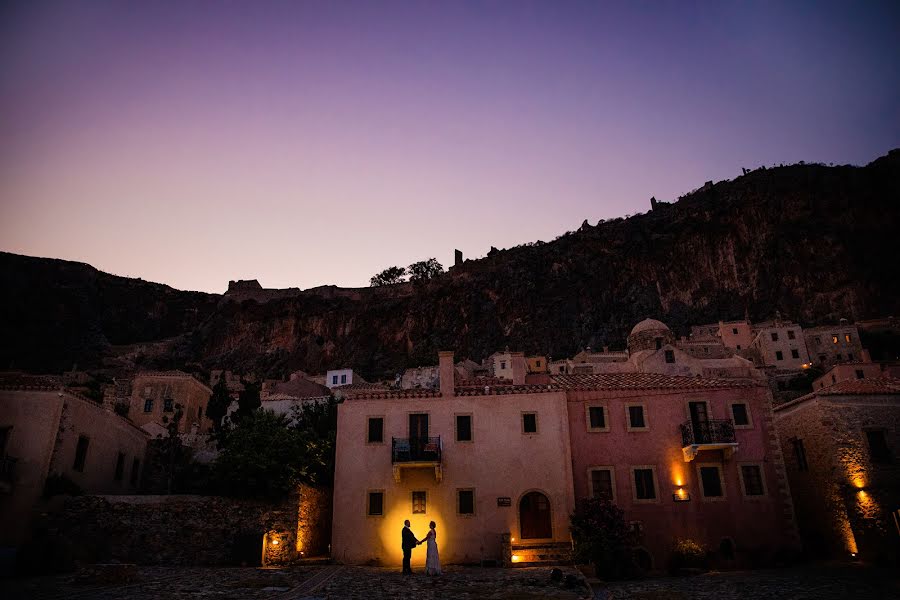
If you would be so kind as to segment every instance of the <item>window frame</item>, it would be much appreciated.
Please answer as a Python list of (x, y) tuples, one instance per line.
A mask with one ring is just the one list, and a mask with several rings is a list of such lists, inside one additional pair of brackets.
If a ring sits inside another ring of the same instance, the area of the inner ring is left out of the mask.
[[(472, 413), (454, 413), (453, 417), (454, 435), (454, 441), (458, 443), (469, 444), (474, 443), (474, 418)], [(469, 421), (469, 439), (464, 440), (459, 438), (459, 417), (468, 417)]]
[(587, 468), (587, 488), (588, 498), (595, 498), (593, 486), (593, 472), (598, 471), (606, 471), (610, 473), (611, 491), (611, 495), (610, 500), (613, 504), (617, 504), (617, 495), (615, 471), (615, 467), (612, 465), (603, 465), (599, 466), (592, 466)]
[(676, 364), (676, 359), (675, 354), (673, 349), (664, 349), (664, 360), (666, 364)]
[[(87, 456), (89, 451), (91, 438), (85, 435), (79, 435), (76, 440), (75, 455), (72, 468), (75, 472), (83, 473), (86, 465)], [(85, 440), (83, 456), (79, 457), (79, 450), (82, 440)]]
[[(537, 435), (540, 431), (539, 420), (537, 411), (521, 411), (520, 425), (521, 429), (521, 433), (524, 435)], [(525, 430), (525, 415), (533, 415), (534, 417), (535, 430), (533, 432)]]
[[(385, 445), (385, 415), (367, 415), (366, 420), (365, 445)], [(370, 421), (374, 419), (381, 419), (381, 441), (371, 441), (370, 437), (371, 429), (371, 425)]]
[(805, 450), (805, 445), (802, 438), (794, 437), (790, 439), (792, 446), (792, 450), (793, 458), (799, 472), (809, 472), (809, 465)]
[[(384, 518), (385, 514), (385, 502), (386, 494), (384, 489), (367, 489), (365, 496), (364, 511), (367, 518)], [(381, 494), (381, 514), (374, 514), (370, 512), (371, 508), (371, 496), (374, 494)]]
[(151, 397), (146, 397), (144, 404), (144, 414), (148, 414), (153, 412), (154, 399)]
[(791, 356), (794, 359), (800, 359), (799, 349), (795, 348), (790, 348)]
[[(593, 433), (596, 432), (610, 432), (609, 413), (606, 403), (598, 403), (594, 402), (585, 404), (585, 423), (587, 432)], [(590, 410), (593, 408), (599, 408), (602, 412), (604, 425), (601, 427), (592, 427), (591, 420)]]
[[(411, 511), (410, 510), (411, 514), (427, 514), (428, 494), (427, 490), (410, 490), (410, 499), (411, 503), (410, 507)], [(416, 510), (416, 496), (421, 494), (422, 498), (422, 510), (420, 511)]]
[[(656, 465), (634, 465), (629, 468), (630, 473), (632, 496), (632, 502), (638, 504), (658, 504), (660, 501), (660, 490)], [(643, 499), (637, 497), (637, 484), (635, 474), (637, 470), (651, 470), (655, 497), (651, 499)]]
[[(649, 422), (649, 417), (646, 402), (624, 402), (626, 425), (626, 432), (644, 432), (649, 431), (650, 427)], [(642, 411), (644, 426), (633, 426), (631, 422), (631, 414), (630, 407), (641, 407)]]
[[(470, 518), (475, 516), (477, 512), (476, 496), (475, 487), (456, 488), (456, 514), (460, 517)], [(471, 493), (472, 503), (472, 512), (468, 513), (461, 512), (460, 496), (462, 492), (467, 492)]]
[(775, 357), (776, 361), (783, 361), (784, 359), (783, 351), (779, 350), (775, 351)]
[[(712, 502), (727, 501), (727, 491), (725, 479), (724, 466), (722, 463), (712, 462), (696, 462), (695, 467), (699, 492), (702, 501)], [(721, 492), (721, 496), (707, 496), (704, 488), (701, 468), (716, 468), (718, 473)]]
[[(729, 412), (731, 416), (732, 423), (735, 429), (754, 429), (754, 423), (750, 407), (750, 403), (746, 401), (731, 401), (729, 404)], [(734, 405), (744, 405), (747, 418), (747, 424), (737, 424), (734, 413)]]
[[(738, 462), (737, 466), (742, 497), (747, 500), (756, 500), (768, 498), (768, 490), (766, 480), (764, 464), (761, 462)], [(760, 480), (762, 490), (761, 494), (748, 494), (744, 473), (744, 467), (755, 467), (759, 469)]]
[(124, 480), (124, 474), (125, 468), (126, 456), (125, 452), (119, 451), (117, 453), (113, 479), (114, 482), (121, 484)]

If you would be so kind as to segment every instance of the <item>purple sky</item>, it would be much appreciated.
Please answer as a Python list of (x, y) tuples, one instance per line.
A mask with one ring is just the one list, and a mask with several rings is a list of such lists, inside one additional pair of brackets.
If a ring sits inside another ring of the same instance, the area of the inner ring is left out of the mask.
[(742, 168), (798, 160), (864, 164), (900, 144), (900, 2), (619, 2), (249, 2), (36, 2), (21, 0), (0, 7), (0, 249), (19, 253), (84, 261), (108, 272), (167, 283), (179, 288), (222, 292), (230, 279), (258, 278), (264, 287), (361, 286), (378, 270), (434, 256), (447, 267), (456, 247), (474, 259), (497, 247), (553, 238), (583, 222), (647, 211), (651, 194), (668, 201), (712, 179), (734, 178)]

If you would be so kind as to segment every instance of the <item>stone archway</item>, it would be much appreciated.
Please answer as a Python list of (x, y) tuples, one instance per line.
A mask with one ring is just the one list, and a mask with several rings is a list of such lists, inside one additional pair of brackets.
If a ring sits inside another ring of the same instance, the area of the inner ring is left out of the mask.
[(537, 491), (532, 491), (523, 495), (519, 503), (520, 535), (522, 539), (552, 539), (552, 523), (550, 501), (546, 495)]

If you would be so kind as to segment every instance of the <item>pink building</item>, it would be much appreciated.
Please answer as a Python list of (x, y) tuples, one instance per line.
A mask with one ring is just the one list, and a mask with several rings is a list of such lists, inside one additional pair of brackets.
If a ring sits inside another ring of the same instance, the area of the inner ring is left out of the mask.
[(772, 423), (771, 394), (766, 383), (636, 373), (596, 375), (558, 375), (551, 378), (554, 384), (566, 390), (576, 499), (607, 494), (644, 536), (638, 555), (644, 566), (655, 570), (664, 569), (676, 538), (690, 538), (715, 551), (724, 566), (746, 564), (750, 558), (771, 558), (784, 549), (798, 548), (798, 539), (778, 439)]

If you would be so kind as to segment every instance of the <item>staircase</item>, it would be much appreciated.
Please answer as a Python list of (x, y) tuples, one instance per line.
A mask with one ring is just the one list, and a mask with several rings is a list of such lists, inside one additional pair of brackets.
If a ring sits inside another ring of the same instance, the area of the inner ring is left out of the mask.
[(510, 566), (514, 568), (559, 565), (569, 565), (573, 563), (571, 542), (550, 542), (546, 543), (517, 543), (511, 544), (512, 560)]

